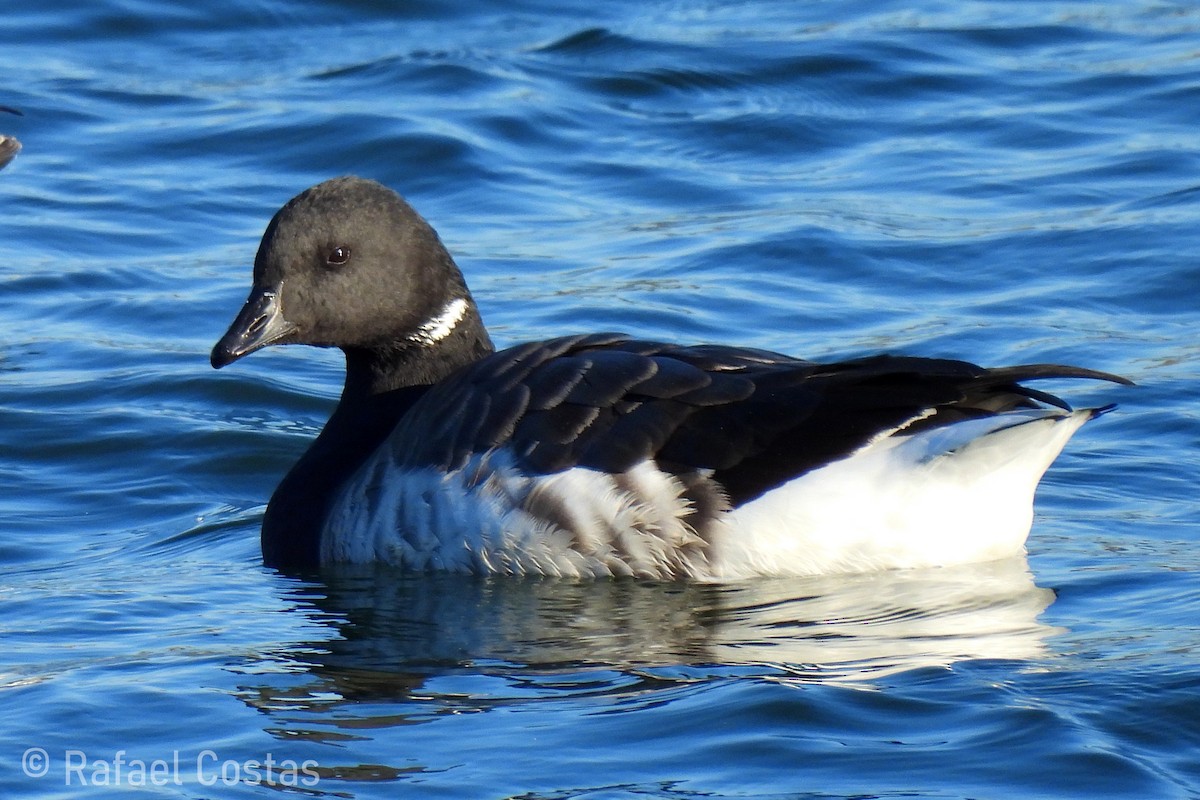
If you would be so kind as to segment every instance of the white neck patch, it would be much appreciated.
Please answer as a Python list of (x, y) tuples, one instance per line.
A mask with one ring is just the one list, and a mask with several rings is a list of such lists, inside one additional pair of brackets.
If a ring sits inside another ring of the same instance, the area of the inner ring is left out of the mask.
[(468, 302), (460, 297), (449, 302), (440, 313), (420, 325), (415, 332), (409, 335), (409, 341), (424, 346), (432, 345), (448, 336), (462, 319), (468, 307)]

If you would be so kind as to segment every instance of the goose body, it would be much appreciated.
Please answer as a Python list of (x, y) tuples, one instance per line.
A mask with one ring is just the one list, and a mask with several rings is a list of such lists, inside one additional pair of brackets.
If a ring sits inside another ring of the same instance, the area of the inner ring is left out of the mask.
[[(21, 149), (21, 144), (15, 137), (7, 135), (0, 134), (0, 169), (2, 169), (14, 158)], [(17, 109), (6, 106), (0, 105), (0, 111), (22, 116), (21, 112)]]
[(0, 168), (4, 167), (14, 158), (21, 148), (19, 141), (14, 137), (0, 134)]
[(1042, 378), (1125, 379), (1082, 368), (1042, 364), (988, 370), (963, 361), (886, 356), (820, 364), (759, 350), (717, 345), (679, 346), (606, 333), (569, 336), (495, 351), (461, 274), (431, 227), (394, 192), (372, 181), (340, 177), (299, 194), (275, 215), (259, 247), (250, 299), (211, 355), (217, 368), (268, 344), (303, 343), (342, 348), (348, 372), (341, 400), (325, 429), (277, 488), (264, 517), (261, 542), (267, 564), (305, 569), (336, 562), (387, 561), (415, 570), (567, 576), (720, 579), (767, 574), (810, 574), (953, 564), (1002, 558), (1022, 552), (1031, 524), (1033, 494), (1042, 475), (1076, 429), (1108, 408), (1072, 411), (1064, 401), (1021, 383)]

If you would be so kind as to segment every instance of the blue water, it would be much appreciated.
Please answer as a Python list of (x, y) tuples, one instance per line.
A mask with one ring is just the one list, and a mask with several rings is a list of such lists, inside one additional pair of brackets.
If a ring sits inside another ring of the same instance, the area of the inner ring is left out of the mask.
[[(1165, 2), (881, 2), (594, 3), (172, 2), (157, 0), (48, 1), (5, 8), (0, 33), (0, 106), (0, 131), (21, 138), (25, 150), (0, 173), (0, 797), (266, 797), (657, 798), (1200, 798), (1200, 428), (1200, 6)], [(960, 569), (709, 586), (416, 577), (362, 569), (305, 581), (263, 568), (257, 548), (260, 517), (274, 485), (322, 425), (341, 387), (337, 353), (282, 347), (213, 373), (206, 355), (244, 299), (257, 238), (276, 207), (303, 187), (345, 172), (376, 178), (402, 191), (437, 228), (465, 271), (498, 344), (598, 328), (681, 341), (722, 340), (818, 358), (889, 350), (999, 364), (1054, 360), (1121, 372), (1139, 387), (1055, 385), (1078, 404), (1122, 404), (1076, 437), (1040, 489), (1028, 559)]]

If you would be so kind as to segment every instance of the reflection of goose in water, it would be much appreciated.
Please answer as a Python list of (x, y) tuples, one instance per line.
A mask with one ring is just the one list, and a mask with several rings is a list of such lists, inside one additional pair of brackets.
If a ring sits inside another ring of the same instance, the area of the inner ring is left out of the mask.
[[(683, 667), (691, 674), (742, 675), (747, 666), (775, 679), (856, 684), (909, 668), (946, 666), (967, 659), (1035, 659), (1042, 656), (1045, 638), (1055, 631), (1036, 619), (1054, 599), (1053, 591), (1035, 585), (1024, 558), (965, 567), (832, 577), (778, 579), (728, 584), (641, 583), (633, 581), (574, 582), (402, 574), (379, 566), (332, 573), (323, 587), (303, 589), (302, 610), (311, 603), (319, 620), (333, 620), (338, 634), (333, 640), (300, 644), (280, 654), (293, 667), (305, 667), (314, 679), (282, 691), (260, 685), (248, 689), (251, 704), (271, 706), (285, 698), (288, 707), (318, 710), (366, 699), (432, 696), (428, 683), (441, 675), (483, 672), (537, 681), (549, 676), (598, 668), (628, 672)], [(472, 697), (446, 698), (447, 704), (472, 703)]]

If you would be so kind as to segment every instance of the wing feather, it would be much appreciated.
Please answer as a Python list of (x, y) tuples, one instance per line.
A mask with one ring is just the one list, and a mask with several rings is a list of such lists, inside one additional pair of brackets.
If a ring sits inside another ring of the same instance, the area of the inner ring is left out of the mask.
[(388, 442), (401, 464), (453, 468), (463, 465), (472, 454), (508, 446), (525, 469), (547, 474), (579, 465), (618, 474), (649, 458), (680, 473), (711, 470), (735, 503), (750, 499), (780, 483), (852, 452), (883, 432), (922, 428), (1046, 403), (1067, 407), (1058, 397), (1023, 386), (1018, 381), (1051, 377), (1103, 379), (1126, 383), (1119, 377), (1072, 367), (1033, 365), (989, 370), (963, 361), (885, 356), (819, 365), (767, 351), (707, 345), (689, 347), (634, 340), (615, 334), (594, 334), (520, 345), (484, 358), (431, 389), (404, 415)]

